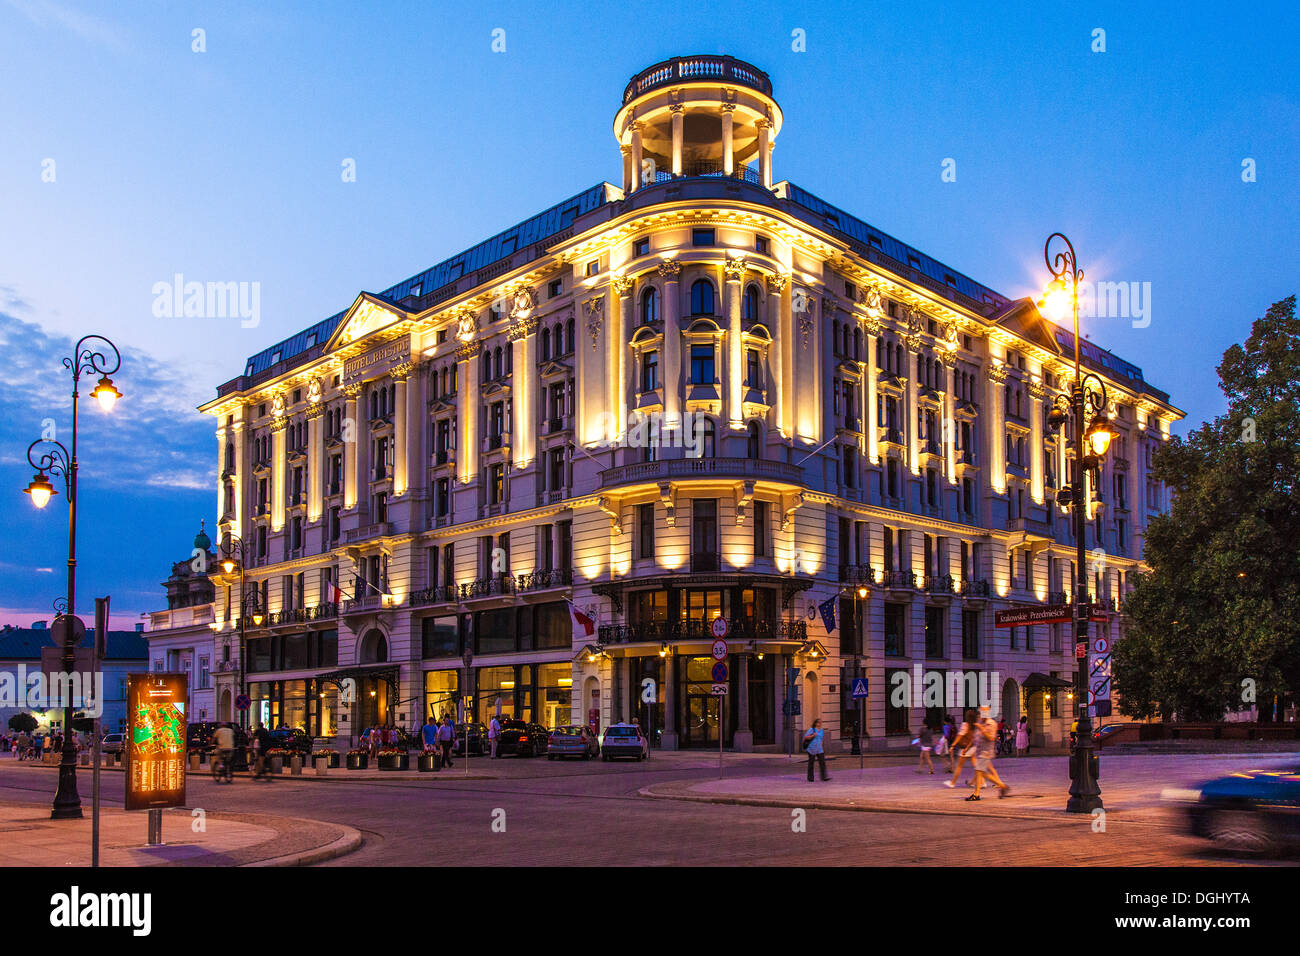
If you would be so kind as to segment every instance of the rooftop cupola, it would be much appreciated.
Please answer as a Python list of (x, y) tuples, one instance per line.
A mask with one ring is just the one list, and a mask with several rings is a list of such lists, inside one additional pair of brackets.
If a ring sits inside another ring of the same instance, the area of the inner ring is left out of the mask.
[(782, 123), (782, 112), (773, 97), (770, 77), (754, 66), (729, 56), (701, 55), (672, 58), (645, 69), (631, 79), (624, 90), (623, 101), (613, 124), (623, 157), (623, 187), (626, 193), (671, 178), (698, 176), (723, 176), (741, 178), (769, 189), (772, 183), (771, 152)]

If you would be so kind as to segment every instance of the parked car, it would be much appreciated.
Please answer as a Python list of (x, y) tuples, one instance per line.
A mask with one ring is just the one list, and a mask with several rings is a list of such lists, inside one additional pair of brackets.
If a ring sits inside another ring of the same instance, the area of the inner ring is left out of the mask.
[(119, 733), (105, 734), (100, 744), (101, 753), (106, 754), (121, 754), (123, 750), (125, 741), (125, 735)]
[(1126, 729), (1129, 725), (1125, 723), (1109, 723), (1093, 731), (1092, 736), (1095, 746), (1101, 747), (1120, 741), (1118, 735), (1120, 731)]
[(457, 723), (455, 727), (455, 741), (453, 747), (454, 754), (462, 756), (465, 752), (468, 741), (468, 754), (482, 756), (489, 753), (486, 726), (481, 723), (472, 723), (467, 726), (465, 723)]
[(619, 723), (607, 726), (600, 744), (602, 760), (608, 761), (617, 757), (630, 757), (637, 760), (646, 760), (649, 755), (648, 741), (638, 725)]
[(1196, 791), (1166, 791), (1165, 796), (1186, 801), (1190, 833), (1211, 840), (1222, 849), (1262, 854), (1274, 854), (1300, 845), (1300, 764), (1285, 769), (1243, 770), (1205, 783)]
[(600, 754), (600, 745), (595, 733), (586, 725), (570, 725), (552, 729), (549, 739), (547, 757), (551, 760), (572, 756), (580, 756), (584, 761)]
[(525, 722), (520, 719), (499, 719), (502, 728), (497, 738), (497, 756), (511, 755), (532, 756), (546, 753), (550, 736), (547, 729), (538, 724)]

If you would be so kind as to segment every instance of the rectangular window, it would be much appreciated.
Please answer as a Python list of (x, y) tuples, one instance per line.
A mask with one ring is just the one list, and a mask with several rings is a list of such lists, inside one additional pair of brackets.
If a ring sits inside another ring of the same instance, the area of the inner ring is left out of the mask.
[(422, 655), (423, 659), (458, 657), (461, 653), (457, 615), (427, 618), (421, 622), (422, 634)]
[(944, 608), (935, 606), (926, 606), (925, 611), (925, 642), (927, 658), (942, 658), (946, 656), (945, 621)]
[(657, 389), (659, 384), (658, 375), (658, 368), (659, 356), (658, 351), (652, 349), (643, 353), (642, 360), (642, 376), (641, 389), (644, 393)]
[(692, 232), (692, 245), (697, 247), (704, 246), (713, 246), (715, 243), (715, 229), (694, 229)]
[(642, 559), (650, 559), (654, 557), (655, 532), (653, 503), (637, 504), (638, 543), (638, 557)]
[(753, 504), (753, 552), (755, 558), (768, 557), (770, 549), (769, 539), (770, 511), (770, 506), (767, 501), (755, 500)]
[(962, 652), (964, 658), (973, 659), (980, 657), (979, 621), (980, 612), (972, 610), (962, 610)]
[(884, 603), (884, 652), (886, 656), (903, 656), (906, 651), (905, 618), (908, 608), (906, 604)]
[(585, 273), (588, 277), (597, 275), (600, 270), (600, 264), (598, 259), (596, 260), (591, 260), (586, 264)]
[(715, 380), (714, 360), (715, 350), (713, 344), (692, 344), (691, 349), (691, 384), (698, 385), (712, 385)]
[(761, 254), (769, 254), (770, 248), (770, 241), (768, 237), (760, 235), (756, 235), (755, 240), (755, 251)]
[(556, 279), (549, 283), (548, 288), (548, 297), (553, 298), (558, 296), (562, 293), (563, 287), (562, 279)]
[(692, 518), (691, 565), (692, 571), (718, 571), (718, 541), (717, 500), (698, 498), (691, 501)]
[(911, 732), (910, 725), (910, 715), (905, 699), (902, 706), (895, 706), (895, 695), (889, 692), (899, 682), (911, 678), (905, 670), (895, 669), (885, 670), (885, 678), (886, 686), (885, 731), (887, 735), (907, 734)]
[(637, 239), (634, 243), (634, 248), (633, 253), (634, 257), (638, 257), (648, 255), (650, 251), (650, 241), (649, 237), (644, 237)]

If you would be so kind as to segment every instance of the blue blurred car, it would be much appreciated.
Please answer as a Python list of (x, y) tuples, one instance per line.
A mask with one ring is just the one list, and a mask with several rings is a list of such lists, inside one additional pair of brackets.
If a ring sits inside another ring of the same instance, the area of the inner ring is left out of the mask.
[(1213, 841), (1219, 848), (1250, 853), (1273, 854), (1300, 846), (1300, 766), (1283, 769), (1240, 771), (1205, 783), (1199, 790), (1180, 795), (1188, 801), (1190, 829), (1193, 834)]

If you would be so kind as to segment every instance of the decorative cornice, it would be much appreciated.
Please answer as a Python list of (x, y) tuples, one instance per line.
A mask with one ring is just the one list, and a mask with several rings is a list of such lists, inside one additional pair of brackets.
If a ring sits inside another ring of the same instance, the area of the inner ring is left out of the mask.
[(681, 270), (681, 263), (674, 259), (666, 259), (659, 263), (657, 270), (660, 276), (671, 281), (676, 280)]

